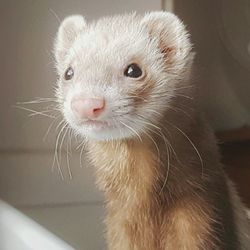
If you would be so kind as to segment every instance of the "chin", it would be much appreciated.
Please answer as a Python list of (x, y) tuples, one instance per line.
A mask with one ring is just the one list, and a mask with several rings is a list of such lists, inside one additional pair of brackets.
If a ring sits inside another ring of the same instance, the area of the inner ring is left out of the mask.
[(71, 126), (77, 133), (78, 134), (85, 138), (92, 140), (101, 141), (109, 141), (126, 139), (135, 137), (135, 134), (124, 126), (112, 126), (105, 124), (90, 124), (92, 125), (86, 124), (71, 124)]
[(84, 135), (86, 138), (91, 139), (98, 141), (108, 141), (119, 140), (127, 138), (130, 136), (122, 134), (121, 133), (119, 130), (115, 129), (107, 129), (109, 130), (97, 131), (90, 131)]

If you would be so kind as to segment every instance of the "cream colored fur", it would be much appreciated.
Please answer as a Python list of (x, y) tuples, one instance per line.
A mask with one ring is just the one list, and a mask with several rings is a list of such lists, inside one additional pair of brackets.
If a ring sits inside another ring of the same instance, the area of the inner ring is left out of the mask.
[[(141, 16), (136, 13), (103, 18), (93, 23), (87, 23), (82, 16), (72, 16), (65, 19), (60, 26), (55, 43), (55, 54), (57, 70), (59, 76), (57, 94), (65, 119), (75, 132), (86, 140), (89, 158), (95, 167), (98, 187), (105, 192), (107, 208), (107, 242), (110, 250), (128, 250), (158, 250), (233, 249), (250, 249), (249, 238), (249, 224), (242, 205), (233, 187), (228, 181), (220, 163), (220, 159), (213, 133), (197, 110), (198, 83), (192, 80), (192, 67), (194, 55), (188, 33), (182, 23), (175, 15), (165, 12), (152, 12)], [(91, 98), (101, 97), (105, 99), (105, 110), (97, 120), (105, 123), (101, 130), (87, 124), (76, 118), (71, 108), (72, 98), (78, 97)], [(137, 79), (128, 78), (124, 74), (125, 68), (132, 63), (136, 63), (142, 68), (143, 76)], [(70, 65), (74, 71), (74, 78), (68, 81), (64, 80), (64, 73)]]

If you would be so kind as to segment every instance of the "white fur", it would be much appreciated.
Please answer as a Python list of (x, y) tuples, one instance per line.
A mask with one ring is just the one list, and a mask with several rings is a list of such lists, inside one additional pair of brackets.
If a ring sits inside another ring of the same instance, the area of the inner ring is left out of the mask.
[(59, 65), (64, 60), (67, 55), (67, 53), (70, 48), (73, 44), (76, 38), (83, 30), (86, 25), (86, 23), (83, 17), (79, 15), (75, 15), (65, 18), (62, 22), (58, 31), (57, 38), (54, 45), (55, 49), (55, 57), (58, 64)]
[[(108, 140), (118, 138), (134, 136), (140, 137), (143, 132), (150, 128), (145, 121), (156, 123), (160, 113), (165, 110), (180, 79), (185, 79), (188, 60), (192, 61), (191, 46), (187, 34), (183, 25), (175, 15), (164, 12), (151, 12), (142, 17), (135, 14), (103, 18), (95, 23), (86, 24), (83, 17), (76, 16), (68, 17), (63, 21), (59, 30), (55, 44), (55, 54), (57, 62), (57, 67), (59, 76), (58, 95), (62, 103), (64, 116), (70, 125), (81, 135), (101, 140)], [(71, 109), (71, 99), (77, 95), (91, 98), (96, 97), (105, 98), (106, 104), (104, 113), (98, 119), (106, 122), (112, 126), (97, 130), (93, 127), (85, 126), (83, 121), (77, 121)], [(138, 64), (146, 75), (146, 81), (128, 78), (124, 76), (124, 70), (129, 64), (134, 62)], [(153, 85), (148, 96), (142, 105), (135, 107), (132, 99), (128, 99), (147, 86), (148, 82)], [(166, 71), (164, 67), (165, 61), (162, 51), (162, 45), (175, 51), (167, 59), (174, 62)], [(63, 80), (63, 74), (70, 65), (75, 71), (74, 79), (67, 82)], [(162, 91), (167, 91), (168, 95), (158, 98)]]

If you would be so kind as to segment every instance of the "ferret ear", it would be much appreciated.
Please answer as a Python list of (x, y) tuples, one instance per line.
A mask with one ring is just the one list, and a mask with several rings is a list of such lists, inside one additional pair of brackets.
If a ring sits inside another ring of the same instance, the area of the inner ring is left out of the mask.
[(71, 47), (79, 34), (83, 31), (86, 26), (86, 23), (84, 17), (80, 15), (73, 15), (64, 19), (61, 24), (58, 31), (54, 46), (54, 53), (57, 64), (58, 63), (63, 61), (68, 51)]
[(174, 62), (177, 60), (181, 61), (183, 59), (191, 52), (192, 46), (189, 40), (189, 36), (183, 24), (177, 16), (171, 13), (162, 11), (152, 12), (145, 14), (141, 21), (142, 25), (145, 26), (148, 31), (150, 38), (157, 40), (159, 48), (163, 54), (165, 61), (169, 63)]

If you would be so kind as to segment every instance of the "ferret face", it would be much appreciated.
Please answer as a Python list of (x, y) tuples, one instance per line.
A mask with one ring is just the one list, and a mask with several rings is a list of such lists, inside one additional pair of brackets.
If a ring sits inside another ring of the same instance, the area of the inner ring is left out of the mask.
[(101, 140), (108, 140), (132, 137), (138, 137), (157, 126), (163, 113), (167, 108), (178, 85), (186, 76), (191, 48), (185, 29), (177, 17), (172, 14), (161, 12), (153, 12), (141, 17), (134, 14), (104, 18), (95, 23), (87, 24), (81, 16), (72, 16), (65, 19), (60, 26), (55, 45), (55, 52), (56, 64), (59, 76), (57, 92), (58, 99), (61, 104), (63, 114), (66, 120), (77, 133), (86, 137)]

